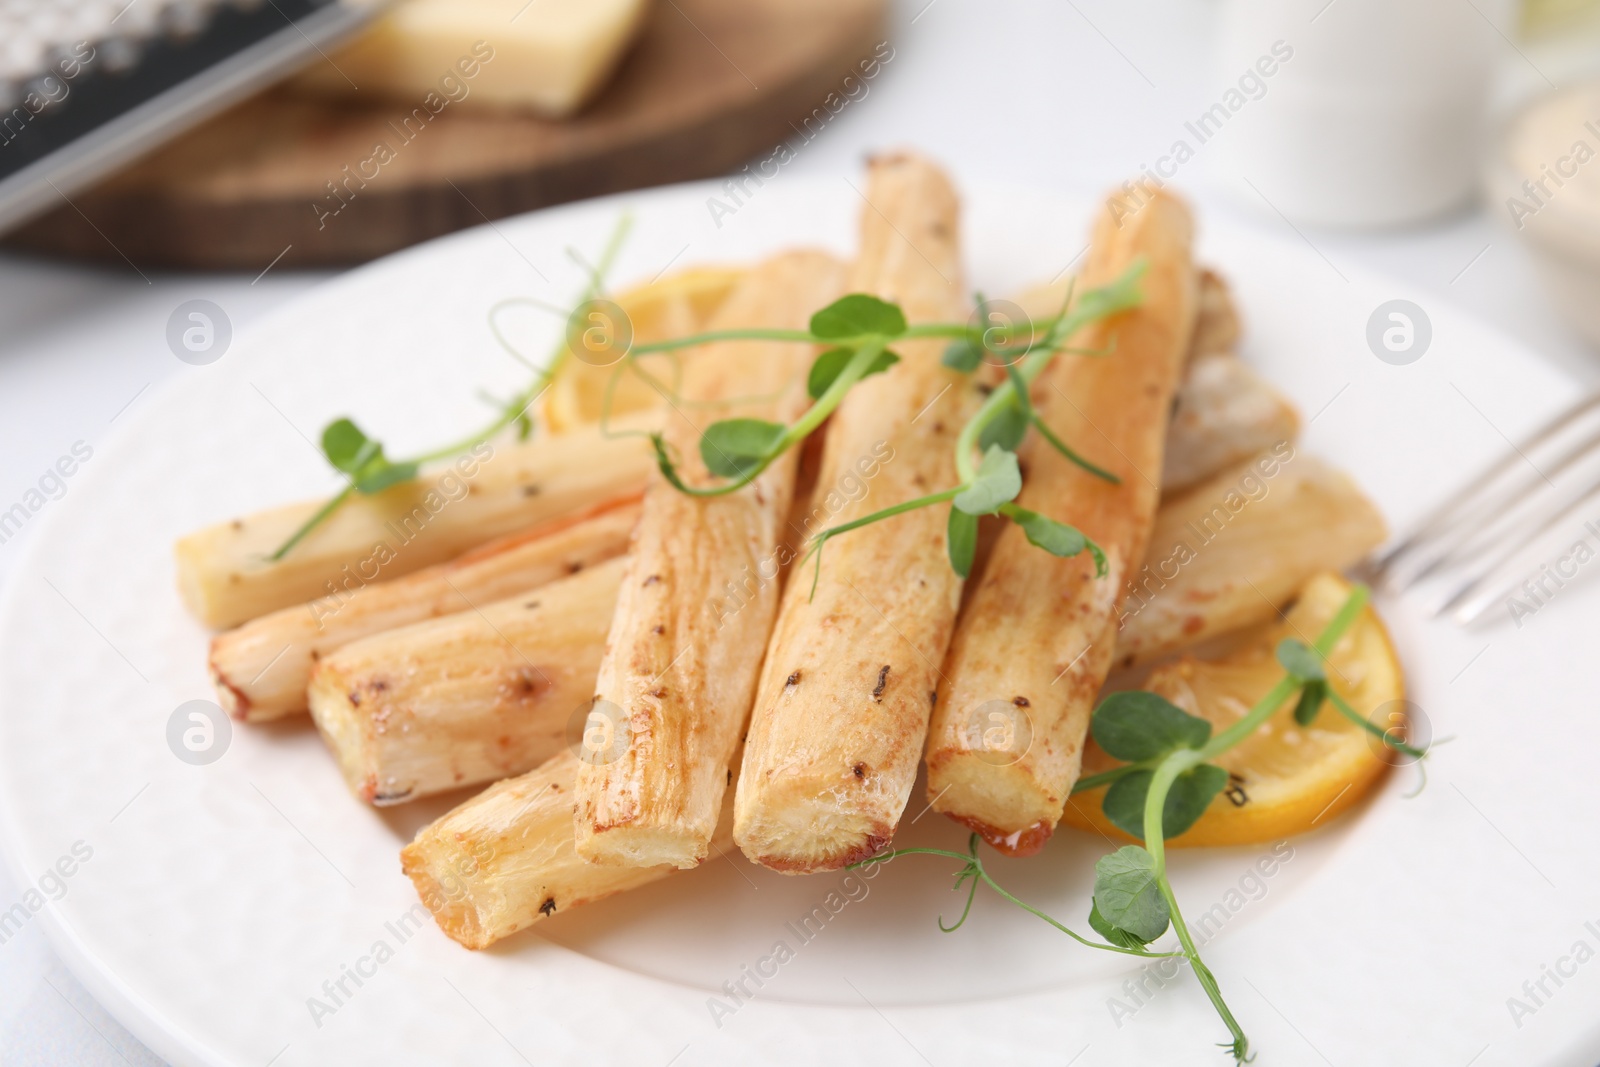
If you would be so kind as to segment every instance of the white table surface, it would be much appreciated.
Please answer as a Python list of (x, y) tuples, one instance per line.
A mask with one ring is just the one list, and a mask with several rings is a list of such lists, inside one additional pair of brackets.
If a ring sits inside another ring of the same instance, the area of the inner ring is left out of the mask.
[[(971, 0), (910, 0), (897, 7), (893, 57), (864, 100), (850, 104), (784, 173), (855, 175), (864, 152), (898, 144), (916, 145), (942, 158), (959, 177), (1098, 191), (1129, 177), (1168, 146), (1181, 124), (1216, 97), (1220, 84), (1208, 64), (1216, 5), (1200, 0), (1052, 0), (994, 3)], [(0, 512), (17, 502), (79, 440), (92, 447), (114, 432), (116, 417), (169, 377), (190, 371), (166, 347), (166, 320), (179, 303), (201, 297), (222, 306), (236, 330), (323, 280), (326, 274), (270, 270), (264, 276), (166, 274), (132, 265), (93, 268), (0, 253)], [(1600, 357), (1562, 325), (1538, 284), (1526, 254), (1492, 208), (1477, 208), (1424, 227), (1382, 234), (1296, 232), (1274, 216), (1219, 196), (1204, 152), (1179, 178), (1202, 215), (1223, 214), (1309, 242), (1332, 264), (1379, 270), (1401, 281), (1412, 299), (1460, 304), (1557, 362), (1584, 383), (1600, 384)], [(0, 1064), (144, 1065), (161, 1063), (92, 999), (57, 959), (35, 921), (0, 945)], [(1505, 50), (1501, 100), (1600, 70), (1600, 42), (1572, 39)], [(39, 515), (0, 548), (0, 583), (5, 581)], [(21, 898), (17, 873), (0, 867), (0, 912)]]

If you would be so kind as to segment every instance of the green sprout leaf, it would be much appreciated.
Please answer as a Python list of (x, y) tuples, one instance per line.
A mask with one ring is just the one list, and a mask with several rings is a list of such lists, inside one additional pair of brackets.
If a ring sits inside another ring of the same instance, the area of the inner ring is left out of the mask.
[(786, 432), (786, 427), (778, 423), (750, 418), (737, 418), (713, 423), (704, 431), (700, 443), (701, 456), (710, 473), (729, 478), (737, 478), (760, 466), (780, 444)]
[(1065, 558), (1075, 556), (1089, 548), (1090, 542), (1077, 528), (1059, 522), (1041, 514), (1010, 504), (1001, 512), (1020, 526), (1031, 544), (1055, 556)]
[[(1162, 831), (1165, 837), (1173, 838), (1187, 831), (1199, 818), (1228, 781), (1227, 771), (1212, 764), (1201, 764), (1178, 776), (1170, 788), (1162, 807)], [(1101, 806), (1108, 820), (1133, 838), (1144, 837), (1144, 817), (1153, 771), (1138, 770), (1118, 779), (1108, 788)]]
[[(496, 304), (489, 312), (489, 330), (512, 357), (536, 372), (535, 380), (520, 393), (501, 404), (493, 421), (466, 437), (406, 461), (394, 462), (385, 457), (381, 444), (369, 438), (348, 418), (337, 419), (323, 430), (322, 449), (333, 467), (349, 477), (349, 484), (309, 516), (267, 559), (272, 562), (282, 561), (302, 540), (356, 494), (374, 494), (415, 477), (425, 464), (450, 458), (475, 447), (504, 430), (514, 428), (519, 440), (526, 440), (534, 427), (528, 411), (552, 381), (564, 358), (568, 357), (565, 338), (542, 369), (534, 366), (509, 342), (496, 323), (494, 314), (501, 308), (522, 302), (549, 307), (541, 302), (514, 298)], [(625, 213), (620, 219), (596, 266), (585, 265), (590, 280), (580, 301), (588, 302), (600, 296), (603, 281), (632, 223)], [(797, 339), (811, 341), (806, 334)]]
[(1215, 764), (1203, 763), (1182, 774), (1174, 781), (1163, 807), (1163, 834), (1169, 838), (1180, 836), (1195, 824), (1216, 797), (1228, 784), (1228, 772)]
[(1148, 943), (1131, 933), (1114, 926), (1101, 915), (1097, 904), (1092, 902), (1088, 920), (1090, 927), (1098, 933), (1109, 943), (1123, 948), (1134, 949), (1141, 949)]
[(1113, 692), (1103, 700), (1091, 718), (1091, 733), (1097, 744), (1113, 758), (1132, 763), (1158, 759), (1177, 748), (1202, 748), (1210, 738), (1212, 726), (1207, 720), (1191, 715), (1157, 694), (1141, 690)]
[(419, 464), (415, 462), (391, 463), (382, 459), (381, 448), (378, 455), (380, 463), (369, 472), (364, 472), (356, 482), (357, 491), (365, 495), (375, 494), (391, 486), (414, 478), (419, 470)]
[(329, 424), (322, 434), (322, 448), (331, 465), (350, 477), (353, 488), (360, 494), (371, 495), (417, 476), (420, 464), (416, 462), (393, 463), (386, 458), (381, 443), (369, 437), (348, 418), (340, 418)]
[(901, 309), (896, 305), (867, 294), (857, 293), (847, 295), (815, 313), (809, 321), (810, 332), (821, 340), (840, 340), (876, 334), (891, 338), (897, 337), (907, 330), (907, 322)]
[(947, 530), (947, 549), (952, 568), (960, 578), (965, 579), (969, 576), (975, 554), (979, 528), (978, 517), (952, 506), (949, 516)]
[(1136, 770), (1118, 779), (1111, 784), (1102, 800), (1102, 811), (1114, 825), (1130, 836), (1139, 839), (1144, 837), (1143, 819), (1147, 796), (1153, 777), (1153, 772), (1149, 770)]
[(978, 436), (978, 447), (986, 451), (992, 446), (1008, 451), (1015, 451), (1025, 435), (1031, 418), (1018, 404), (1013, 403), (999, 411)]
[(322, 433), (322, 448), (330, 463), (338, 470), (355, 476), (374, 456), (381, 454), (381, 445), (376, 441), (372, 440), (348, 418), (340, 418), (328, 424)]
[(1277, 647), (1276, 654), (1277, 661), (1292, 675), (1304, 681), (1320, 681), (1326, 678), (1324, 662), (1318, 653), (1303, 642), (1294, 638), (1284, 638)]
[(1161, 936), (1170, 924), (1170, 911), (1160, 889), (1160, 878), (1154, 858), (1143, 847), (1128, 845), (1100, 859), (1095, 866), (1096, 875), (1093, 893), (1094, 907), (1104, 922), (1146, 945)]
[(951, 342), (944, 351), (941, 362), (944, 366), (963, 374), (970, 374), (977, 370), (982, 360), (983, 350), (969, 339), (963, 338)]
[(1022, 482), (1016, 454), (992, 445), (985, 453), (977, 471), (969, 485), (953, 498), (954, 507), (971, 515), (992, 514), (1020, 493)]
[(986, 449), (992, 444), (1013, 452), (1021, 442), (1034, 416), (1028, 384), (1014, 360), (1006, 364), (1005, 369), (1011, 387), (1008, 402), (995, 415), (991, 422), (985, 426), (978, 439), (979, 448)]
[[(835, 347), (822, 352), (813, 363), (808, 376), (807, 385), (808, 394), (812, 400), (819, 400), (833, 384), (856, 353), (854, 349), (846, 347)], [(861, 377), (865, 378), (884, 371), (899, 361), (900, 357), (886, 348), (868, 367)]]
[(1324, 680), (1315, 680), (1307, 683), (1303, 688), (1293, 714), (1295, 722), (1302, 727), (1311, 725), (1328, 696), (1328, 683)]

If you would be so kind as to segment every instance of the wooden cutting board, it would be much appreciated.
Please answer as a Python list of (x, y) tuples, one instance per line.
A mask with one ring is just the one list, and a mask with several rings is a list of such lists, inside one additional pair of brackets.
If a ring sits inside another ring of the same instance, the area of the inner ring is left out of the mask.
[(886, 0), (658, 0), (614, 80), (584, 112), (564, 122), (450, 103), (424, 123), (401, 127), (414, 102), (390, 99), (350, 104), (277, 91), (252, 99), (158, 150), (110, 180), (9, 235), (8, 244), (47, 253), (150, 267), (262, 270), (269, 266), (309, 266), (357, 263), (454, 230), (548, 205), (630, 189), (722, 174), (826, 128), (835, 110), (860, 106), (860, 63), (885, 41)]

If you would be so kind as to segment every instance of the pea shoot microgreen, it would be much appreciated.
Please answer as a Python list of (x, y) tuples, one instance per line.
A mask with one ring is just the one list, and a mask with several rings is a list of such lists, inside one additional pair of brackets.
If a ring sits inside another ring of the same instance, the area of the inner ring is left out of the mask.
[(1138, 262), (1109, 284), (1083, 292), (1076, 300), (1070, 289), (1059, 313), (1041, 322), (990, 324), (989, 304), (980, 296), (974, 322), (909, 324), (899, 306), (867, 294), (850, 293), (812, 315), (806, 330), (751, 329), (716, 331), (634, 346), (627, 356), (630, 365), (639, 358), (710, 342), (749, 339), (806, 343), (822, 347), (805, 380), (811, 404), (791, 425), (750, 418), (732, 418), (710, 424), (699, 437), (699, 456), (713, 480), (692, 485), (662, 433), (649, 434), (662, 477), (680, 492), (705, 498), (739, 491), (760, 476), (775, 460), (815, 431), (837, 408), (853, 386), (900, 361), (892, 346), (906, 340), (948, 339), (942, 364), (960, 373), (973, 375), (985, 361), (1004, 368), (1006, 377), (961, 430), (954, 449), (960, 484), (879, 510), (818, 532), (806, 553), (817, 557), (812, 589), (820, 576), (822, 548), (833, 538), (910, 511), (948, 503), (948, 557), (955, 574), (967, 578), (974, 560), (979, 518), (996, 514), (1020, 525), (1030, 543), (1061, 558), (1089, 552), (1099, 575), (1107, 573), (1104, 552), (1079, 530), (1014, 503), (1023, 486), (1016, 451), (1029, 427), (1039, 429), (1042, 439), (1092, 475), (1116, 483), (1116, 476), (1075, 452), (1044, 423), (1028, 399), (1032, 383), (1057, 355), (1070, 350), (1066, 340), (1085, 326), (1138, 305), (1144, 264)]
[[(1031, 384), (1057, 355), (1072, 350), (1066, 340), (1087, 325), (1140, 304), (1141, 261), (1107, 285), (1088, 290), (1075, 300), (1070, 289), (1059, 313), (1044, 321), (993, 325), (981, 295), (975, 322), (909, 324), (899, 306), (865, 293), (850, 293), (813, 314), (806, 330), (754, 329), (710, 331), (673, 339), (633, 345), (630, 336), (604, 396), (607, 414), (622, 370), (630, 370), (670, 398), (669, 388), (640, 367), (639, 360), (717, 341), (768, 340), (821, 346), (805, 380), (811, 406), (791, 425), (752, 418), (729, 418), (710, 424), (701, 435), (698, 450), (712, 484), (690, 484), (662, 433), (648, 434), (662, 477), (679, 491), (700, 497), (732, 493), (752, 483), (779, 457), (817, 430), (859, 381), (890, 369), (901, 358), (890, 346), (905, 340), (948, 339), (943, 364), (963, 373), (973, 374), (985, 360), (1005, 368), (1005, 378), (961, 431), (955, 446), (959, 484), (821, 531), (813, 540), (807, 555), (817, 555), (814, 592), (824, 545), (834, 537), (912, 510), (949, 503), (949, 560), (957, 575), (967, 577), (974, 559), (979, 517), (996, 514), (1020, 525), (1030, 543), (1062, 558), (1089, 552), (1099, 576), (1107, 573), (1104, 552), (1077, 529), (1014, 503), (1023, 485), (1015, 451), (1031, 427), (1051, 446), (1094, 476), (1115, 483), (1118, 477), (1077, 453), (1045, 424), (1029, 400)], [(455, 456), (514, 426), (521, 440), (533, 431), (528, 411), (571, 355), (572, 338), (564, 338), (527, 388), (497, 405), (497, 415), (488, 425), (463, 440), (406, 460), (389, 459), (382, 444), (345, 417), (325, 427), (321, 451), (347, 482), (268, 558), (278, 562), (352, 496), (374, 494), (415, 477), (424, 464)], [(576, 305), (581, 310), (595, 300), (629, 226), (622, 218)], [(500, 332), (494, 316), (502, 307), (537, 300), (510, 300), (492, 308), (489, 321), (495, 337), (516, 358), (534, 368)]]
[(1016, 451), (1030, 426), (1040, 430), (1042, 439), (1092, 475), (1116, 483), (1118, 478), (1069, 449), (1048, 427), (1033, 408), (1029, 395), (1034, 380), (1067, 346), (1067, 339), (1089, 324), (1141, 304), (1139, 284), (1145, 265), (1140, 261), (1108, 285), (1085, 291), (1075, 302), (1070, 289), (1059, 314), (1043, 322), (988, 326), (987, 302), (979, 297), (978, 327), (923, 327), (920, 336), (951, 336), (942, 361), (953, 370), (972, 374), (987, 357), (997, 357), (1007, 376), (959, 433), (954, 450), (960, 485), (895, 505), (818, 533), (807, 554), (817, 556), (812, 589), (820, 577), (822, 549), (831, 538), (916, 508), (951, 503), (947, 526), (947, 550), (952, 569), (962, 578), (968, 578), (975, 554), (979, 518), (996, 514), (1018, 524), (1031, 544), (1061, 558), (1089, 552), (1101, 577), (1108, 567), (1102, 549), (1077, 529), (1014, 503), (1023, 486)]
[[(494, 418), (470, 436), (406, 460), (389, 460), (380, 441), (369, 436), (346, 416), (328, 423), (321, 436), (321, 448), (330, 465), (348, 480), (346, 486), (313, 514), (267, 558), (274, 563), (281, 560), (312, 531), (355, 495), (372, 495), (416, 477), (423, 465), (455, 457), (509, 429), (515, 429), (518, 440), (526, 440), (534, 429), (529, 411), (570, 356), (570, 346), (565, 336), (542, 366), (536, 366), (522, 355), (500, 330), (495, 317), (505, 307), (525, 303), (548, 308), (541, 301), (518, 298), (499, 302), (490, 311), (490, 328), (497, 341), (516, 359), (534, 370), (534, 380), (525, 388), (506, 400), (485, 397), (496, 410)], [(604, 280), (632, 224), (629, 215), (620, 217), (597, 264), (590, 266), (569, 250), (569, 254), (586, 268), (587, 281), (576, 305), (581, 307), (599, 297), (604, 288)]]
[[(940, 930), (954, 931), (967, 919), (978, 882), (1088, 947), (1142, 956), (1183, 956), (1231, 1035), (1224, 1046), (1239, 1064), (1251, 1059), (1249, 1040), (1221, 994), (1219, 982), (1201, 958), (1167, 876), (1164, 842), (1188, 830), (1226, 786), (1229, 775), (1212, 760), (1245, 740), (1299, 693), (1292, 714), (1301, 722), (1308, 690), (1316, 693), (1316, 705), (1329, 704), (1382, 739), (1392, 749), (1420, 759), (1428, 751), (1398, 740), (1361, 716), (1326, 680), (1326, 659), (1366, 606), (1369, 590), (1358, 584), (1312, 645), (1288, 639), (1276, 651), (1286, 674), (1240, 719), (1214, 736), (1209, 721), (1189, 714), (1157, 694), (1143, 691), (1116, 692), (1105, 697), (1092, 716), (1091, 732), (1097, 744), (1123, 765), (1078, 781), (1074, 793), (1110, 785), (1101, 804), (1108, 819), (1144, 845), (1125, 845), (1097, 860), (1088, 924), (1101, 940), (1090, 940), (1004, 890), (988, 875), (978, 854), (979, 834), (971, 835), (967, 854), (935, 848), (909, 848), (886, 851), (855, 866), (862, 866), (912, 854), (938, 855), (962, 861), (954, 888), (970, 883), (968, 897), (959, 921)], [(1178, 951), (1162, 952), (1149, 947), (1170, 930), (1177, 934)]]

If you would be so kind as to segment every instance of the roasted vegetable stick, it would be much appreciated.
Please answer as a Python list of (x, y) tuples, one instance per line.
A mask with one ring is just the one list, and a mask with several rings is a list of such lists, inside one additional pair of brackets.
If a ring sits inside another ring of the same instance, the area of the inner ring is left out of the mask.
[(482, 444), (441, 471), (372, 495), (350, 499), (276, 563), (268, 559), (321, 505), (320, 501), (284, 506), (202, 529), (180, 540), (176, 548), (179, 587), (189, 608), (204, 623), (218, 629), (231, 627), (266, 613), (337, 593), (351, 582), (395, 578), (450, 559), (467, 550), (529, 526), (636, 493), (645, 482), (652, 464), (649, 446), (637, 436), (608, 437), (596, 426), (560, 435), (539, 435), (526, 445)]
[(1107, 556), (1108, 574), (1099, 578), (1088, 555), (1059, 559), (1028, 544), (1020, 526), (1005, 527), (960, 619), (950, 649), (928, 739), (928, 796), (933, 807), (979, 831), (1000, 848), (1024, 854), (1041, 846), (1053, 829), (1078, 770), (1091, 707), (1113, 660), (1117, 601), (1127, 580), (1143, 559), (1156, 508), (1168, 413), (1196, 316), (1196, 278), (1191, 256), (1192, 225), (1188, 209), (1172, 196), (1158, 192), (1118, 223), (1109, 208), (1098, 219), (1084, 284), (1103, 284), (1140, 257), (1147, 261), (1141, 306), (1086, 330), (1085, 348), (1103, 348), (1116, 338), (1112, 357), (1060, 359), (1048, 368), (1036, 393), (1039, 415), (1062, 437), (1110, 468), (1122, 481), (1114, 485), (1071, 463), (1036, 435), (1023, 447), (1028, 473), (1019, 504), (1080, 528)]
[[(762, 671), (735, 802), (735, 839), (749, 858), (779, 871), (801, 872), (837, 868), (872, 854), (892, 835), (912, 789), (939, 667), (958, 605), (961, 586), (946, 557), (944, 509), (924, 508), (849, 532), (828, 546), (813, 599), (809, 573), (789, 582)], [(941, 366), (942, 343), (910, 342), (895, 345), (902, 362), (854, 387), (835, 412), (825, 442), (817, 491), (826, 492), (861, 458), (889, 454), (866, 493), (831, 517), (830, 526), (957, 484), (953, 441), (978, 401), (975, 383)], [(848, 287), (898, 302), (911, 322), (963, 320), (956, 195), (944, 175), (926, 160), (904, 154), (873, 160), (863, 206), (861, 247)]]
[(525, 773), (564, 747), (570, 721), (590, 701), (624, 563), (618, 558), (515, 598), (353, 642), (316, 666), (309, 689), (311, 713), (353, 791), (363, 800), (385, 806), (446, 790)]
[[(704, 860), (730, 780), (729, 763), (750, 710), (761, 661), (774, 618), (799, 451), (790, 450), (747, 487), (725, 496), (697, 497), (680, 492), (658, 474), (648, 490), (597, 681), (595, 693), (628, 719), (628, 742), (612, 759), (585, 761), (577, 771), (576, 851), (589, 861), (644, 867), (665, 863), (685, 869)], [(687, 359), (679, 392), (689, 407), (674, 401), (662, 432), (681, 460), (679, 476), (701, 484), (709, 477), (698, 451), (703, 426), (711, 419), (755, 418), (787, 424), (809, 406), (804, 377), (817, 352), (812, 347), (780, 342), (742, 341), (706, 346)], [(805, 328), (811, 314), (842, 295), (846, 267), (822, 251), (793, 251), (766, 261), (747, 273), (710, 324), (713, 329)]]
[(246, 721), (261, 722), (307, 711), (307, 687), (316, 661), (360, 638), (513, 596), (623, 554), (640, 511), (637, 499), (628, 499), (595, 512), (551, 521), (476, 549), (455, 560), (389, 581), (358, 585), (325, 598), (265, 615), (213, 638), (209, 660), (210, 672), (223, 708)]
[(1315, 458), (1298, 454), (1285, 442), (1273, 449), (1162, 503), (1142, 569), (1130, 575), (1123, 591), (1117, 647), (1118, 666), (1131, 666), (1164, 656), (1202, 640), (1275, 619), (1279, 611), (1314, 574), (1350, 567), (1387, 538), (1382, 516), (1349, 477)]
[[(1189, 364), (1207, 355), (1233, 352), (1242, 329), (1229, 286), (1220, 274), (1209, 268), (1200, 268), (1197, 280), (1197, 300), (1195, 320), (1186, 349), (1185, 363)], [(1030, 287), (1015, 296), (1015, 302), (1029, 318), (1039, 321), (1058, 313), (1069, 294), (1084, 284), (1078, 277), (1068, 276), (1051, 283)]]
[[(579, 760), (571, 751), (563, 751), (530, 773), (500, 782), (423, 828), (401, 852), (402, 866), (443, 932), (467, 948), (480, 949), (555, 914), (652, 882), (676, 871), (673, 866), (635, 867), (594, 864), (579, 857), (574, 846), (572, 800)], [(709, 846), (716, 854), (731, 851), (731, 792)]]
[(1224, 469), (1283, 441), (1293, 441), (1300, 427), (1297, 411), (1245, 363), (1227, 353), (1213, 353), (1193, 359), (1178, 390), (1168, 434), (1162, 477), (1162, 491), (1169, 493), (1190, 487)]

